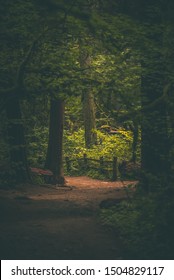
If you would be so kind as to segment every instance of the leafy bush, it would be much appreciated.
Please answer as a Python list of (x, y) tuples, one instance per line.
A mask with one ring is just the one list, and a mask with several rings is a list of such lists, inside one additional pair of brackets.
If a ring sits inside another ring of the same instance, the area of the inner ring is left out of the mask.
[(104, 133), (99, 130), (96, 130), (98, 142), (98, 144), (93, 146), (90, 150), (85, 148), (84, 135), (84, 130), (82, 129), (77, 130), (79, 131), (72, 133), (74, 134), (68, 134), (67, 130), (66, 132), (65, 130), (65, 142), (64, 147), (65, 156), (69, 156), (72, 158), (78, 157), (82, 157), (84, 153), (86, 153), (88, 157), (94, 158), (98, 157), (98, 158), (103, 156), (103, 157), (108, 159), (112, 159), (113, 156), (117, 156), (120, 160), (128, 160), (131, 158), (131, 154), (132, 136), (130, 131), (122, 130), (118, 130), (118, 133), (113, 135), (107, 134)]
[[(71, 159), (77, 159), (83, 158), (83, 155), (86, 154), (88, 158), (96, 159), (100, 159), (102, 156), (104, 160), (108, 160), (112, 161), (115, 155), (120, 161), (124, 160), (128, 160), (131, 158), (131, 154), (132, 136), (130, 131), (122, 130), (118, 130), (118, 133), (114, 135), (110, 135), (102, 132), (100, 130), (96, 130), (98, 142), (98, 144), (89, 149), (85, 148), (84, 133), (84, 129), (79, 129), (79, 130), (71, 134), (68, 133), (68, 131), (65, 131), (64, 138), (64, 153), (65, 157), (69, 157)], [(78, 163), (73, 163), (70, 175), (77, 175), (86, 174), (94, 178), (101, 178), (99, 179), (110, 178), (112, 175), (112, 171), (105, 174), (102, 172), (98, 172), (95, 168), (95, 166), (88, 169), (87, 167), (84, 172), (83, 165), (78, 165)], [(111, 166), (112, 169), (112, 163)]]
[(174, 243), (173, 239), (174, 233), (174, 189), (169, 188), (167, 189), (162, 189), (155, 193), (144, 196), (141, 194), (136, 194), (132, 202), (131, 203), (125, 202), (121, 203), (119, 206), (108, 209), (101, 210), (101, 221), (106, 226), (112, 227), (119, 234), (123, 244), (123, 257), (129, 259), (174, 259)]
[(31, 166), (39, 167), (43, 167), (45, 162), (47, 148), (48, 134), (48, 128), (46, 127), (39, 127), (35, 126), (30, 133), (30, 134), (27, 135), (27, 143), (28, 147), (27, 149), (28, 153), (28, 157), (29, 163)]

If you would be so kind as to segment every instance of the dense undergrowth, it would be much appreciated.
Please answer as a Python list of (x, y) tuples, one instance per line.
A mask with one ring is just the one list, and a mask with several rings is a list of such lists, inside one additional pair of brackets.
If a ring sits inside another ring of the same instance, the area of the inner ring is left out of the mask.
[[(76, 160), (71, 163), (71, 169), (67, 171), (66, 161), (64, 165), (65, 174), (70, 175), (87, 175), (94, 178), (101, 179), (112, 179), (112, 162), (114, 157), (117, 157), (119, 164), (123, 161), (129, 161), (132, 156), (132, 145), (133, 137), (131, 131), (119, 128), (116, 134), (112, 135), (105, 133), (100, 130), (96, 130), (97, 138), (97, 144), (88, 149), (85, 147), (84, 136), (84, 130), (80, 129), (71, 134), (67, 131), (65, 131), (64, 140), (65, 138), (64, 150), (64, 154), (65, 158), (67, 157), (71, 160)], [(83, 157), (85, 153), (88, 159), (93, 159), (98, 160), (102, 157), (104, 162), (105, 170), (97, 170), (97, 167), (100, 167), (98, 163), (90, 161), (89, 166), (85, 167), (83, 163)], [(138, 161), (140, 158), (140, 147), (138, 147), (137, 151), (137, 155)], [(105, 165), (105, 161), (111, 161), (107, 162)]]
[(122, 257), (125, 259), (174, 259), (174, 243), (173, 239), (174, 233), (174, 196), (173, 189), (169, 187), (168, 188), (160, 186), (156, 192), (145, 194), (138, 190), (141, 189), (140, 183), (133, 199), (121, 203), (108, 209), (102, 209), (100, 216), (102, 224), (107, 227), (111, 227), (120, 238), (123, 244), (122, 253)]
[[(96, 130), (97, 138), (97, 144), (88, 149), (85, 146), (84, 133), (84, 129), (81, 128), (76, 131), (72, 132), (65, 129), (64, 134), (64, 152), (63, 150), (64, 158), (64, 171), (65, 175), (74, 176), (86, 175), (93, 178), (102, 179), (112, 179), (112, 162), (114, 156), (118, 157), (118, 162), (122, 162), (123, 160), (128, 161), (131, 159), (132, 153), (132, 145), (133, 137), (131, 131), (121, 128), (117, 130), (117, 134), (111, 135), (100, 130)], [(46, 156), (47, 142), (48, 134), (48, 130), (35, 127), (33, 129), (33, 133), (29, 135), (27, 139), (28, 145), (28, 155), (30, 166), (40, 167), (43, 168), (45, 163), (44, 160)], [(84, 154), (86, 154), (88, 158), (99, 160), (102, 156), (104, 161), (111, 161), (111, 163), (107, 165), (106, 171), (97, 170), (100, 164), (90, 162), (90, 166), (84, 168), (83, 159)], [(70, 168), (68, 171), (66, 160), (65, 159), (67, 158), (75, 161), (71, 162)], [(137, 151), (137, 155), (138, 161), (140, 158), (140, 147), (138, 147)]]

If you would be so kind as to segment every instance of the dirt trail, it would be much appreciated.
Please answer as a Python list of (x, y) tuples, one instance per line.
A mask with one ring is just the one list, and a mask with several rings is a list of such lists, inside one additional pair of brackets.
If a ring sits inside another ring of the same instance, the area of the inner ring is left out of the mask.
[[(0, 190), (0, 225), (1, 229), (0, 234), (0, 255), (1, 259), (92, 259), (117, 259), (121, 258), (121, 250), (118, 237), (117, 239), (112, 232), (102, 227), (98, 219), (99, 205), (101, 201), (110, 198), (119, 198), (125, 196), (122, 182), (107, 182), (91, 179), (87, 177), (66, 177), (67, 187), (45, 186), (21, 186), (14, 189)], [(133, 182), (124, 182), (125, 186)]]

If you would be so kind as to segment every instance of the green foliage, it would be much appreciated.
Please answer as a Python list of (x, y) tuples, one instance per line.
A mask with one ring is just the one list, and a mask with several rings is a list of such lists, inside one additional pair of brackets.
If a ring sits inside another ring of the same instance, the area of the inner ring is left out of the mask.
[(84, 135), (84, 131), (83, 129), (79, 129), (76, 133), (76, 130), (73, 134), (69, 134), (68, 131), (65, 131), (64, 134), (64, 153), (65, 157), (67, 156), (73, 159), (78, 157), (78, 158), (82, 157), (85, 152), (86, 152), (85, 145)]
[(113, 228), (120, 236), (123, 246), (123, 258), (132, 259), (173, 259), (174, 255), (174, 242), (173, 244), (174, 227), (173, 223), (174, 217), (174, 205), (173, 188), (164, 189), (164, 188), (153, 194), (152, 193), (147, 196), (140, 194), (135, 195), (131, 202), (124, 202), (119, 205), (108, 210), (102, 210), (101, 215), (101, 220), (104, 225)]
[(84, 137), (84, 129), (80, 129), (72, 134), (67, 134), (69, 133), (65, 131), (65, 139), (64, 150), (65, 156), (68, 156), (73, 159), (74, 158), (82, 157), (85, 152), (89, 158), (98, 158), (103, 157), (106, 159), (112, 159), (115, 155), (120, 161), (125, 160), (130, 160), (131, 156), (132, 134), (130, 131), (127, 131), (123, 129), (119, 129), (117, 130), (118, 134), (111, 135), (104, 133), (99, 130), (94, 131), (97, 133), (98, 144), (93, 146), (90, 150), (85, 148)]
[[(65, 158), (67, 157), (71, 160), (76, 160), (71, 163), (71, 167), (68, 175), (80, 175), (85, 174), (94, 178), (106, 179), (107, 178), (112, 178), (112, 165), (113, 157), (117, 157), (119, 164), (123, 161), (129, 161), (132, 156), (132, 143), (133, 139), (132, 132), (128, 130), (122, 129), (118, 129), (116, 134), (112, 135), (105, 133), (100, 130), (95, 131), (97, 135), (98, 143), (97, 145), (93, 145), (90, 149), (85, 148), (84, 133), (84, 129), (81, 128), (73, 133), (69, 133), (69, 131), (65, 130), (64, 137), (64, 154)], [(104, 161), (110, 161), (103, 169), (99, 169), (99, 168), (100, 164), (92, 161), (91, 160), (88, 167), (84, 166), (83, 161), (83, 157), (85, 153), (89, 159), (99, 160), (102, 156)], [(132, 176), (130, 173), (130, 178), (135, 178), (135, 176), (132, 172)], [(67, 166), (65, 164), (65, 173)], [(139, 153), (139, 151), (136, 152)]]
[(48, 132), (48, 128), (46, 127), (39, 127), (35, 126), (27, 137), (28, 147), (28, 159), (30, 166), (37, 167), (44, 167), (46, 155), (47, 147)]

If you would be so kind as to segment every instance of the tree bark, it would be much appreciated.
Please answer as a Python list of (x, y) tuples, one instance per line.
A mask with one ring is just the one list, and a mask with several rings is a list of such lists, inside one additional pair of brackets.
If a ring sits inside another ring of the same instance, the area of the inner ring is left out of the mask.
[[(168, 159), (169, 155), (168, 122), (167, 115), (167, 105), (165, 99), (161, 102), (161, 97), (164, 96), (165, 87), (167, 83), (166, 80), (166, 62), (164, 52), (164, 31), (163, 27), (164, 23), (163, 16), (163, 2), (157, 2), (156, 0), (148, 1), (143, 0), (140, 12), (141, 18), (139, 18), (146, 32), (141, 45), (141, 51), (142, 57), (141, 61), (142, 65), (142, 120), (141, 124), (142, 130), (142, 166), (145, 171), (157, 177), (161, 177), (166, 178), (169, 170), (169, 163)], [(152, 8), (154, 12), (153, 18), (150, 12)]]
[(168, 82), (169, 88), (168, 86), (167, 94), (166, 94), (168, 98), (168, 110), (169, 126), (170, 134), (169, 132), (170, 138), (170, 153), (169, 157), (170, 165), (170, 173), (172, 184), (173, 187), (173, 176), (174, 156), (174, 93), (174, 79), (173, 81), (174, 73), (174, 47), (173, 49), (174, 41), (174, 20), (173, 16), (174, 12), (174, 2), (171, 0), (169, 2), (168, 0), (168, 5), (166, 10), (165, 19), (166, 24), (165, 37), (164, 41), (165, 43), (165, 55), (166, 67), (166, 71), (168, 75), (166, 79)]
[(153, 58), (153, 60), (149, 56), (148, 60), (150, 59), (153, 63), (153, 65), (143, 65), (146, 73), (142, 78), (142, 112), (144, 107), (146, 108), (142, 115), (142, 166), (145, 171), (152, 174), (157, 176), (163, 174), (165, 177), (169, 168), (168, 162), (169, 148), (168, 136), (167, 125), (167, 107), (165, 102), (161, 102), (156, 104), (153, 108), (147, 109), (149, 105), (162, 96), (164, 87), (164, 76), (163, 71), (160, 64), (161, 58), (159, 57)]
[(51, 100), (50, 111), (50, 118), (49, 133), (49, 137), (47, 153), (45, 165), (45, 167), (53, 172), (53, 178), (51, 179), (51, 183), (56, 184), (64, 185), (65, 183), (63, 167), (63, 133), (64, 111), (64, 101), (60, 99), (53, 99)]
[(138, 125), (134, 120), (133, 125), (131, 129), (133, 134), (132, 150), (132, 156), (131, 161), (134, 163), (136, 163), (137, 157), (136, 153), (137, 151), (138, 141), (139, 133), (139, 129)]
[(25, 137), (23, 124), (20, 103), (20, 99), (23, 95), (24, 87), (24, 76), (26, 67), (30, 60), (32, 56), (36, 46), (37, 40), (35, 40), (28, 51), (25, 57), (22, 61), (17, 71), (17, 75), (15, 80), (15, 84), (10, 88), (0, 90), (0, 97), (2, 101), (2, 104), (0, 109), (5, 111), (6, 113), (8, 124), (7, 130), (8, 134), (9, 151), (11, 163), (15, 176), (15, 183), (22, 183), (31, 182), (31, 179), (28, 165), (26, 149)]
[[(82, 95), (83, 113), (84, 120), (85, 138), (85, 142), (86, 148), (90, 148), (93, 145), (97, 143), (97, 136), (95, 130), (96, 130), (95, 111), (94, 98), (91, 86), (89, 81), (89, 84), (87, 85), (85, 90)], [(86, 68), (85, 73), (88, 78), (90, 76), (90, 72), (91, 58), (87, 51), (83, 49), (83, 45), (84, 43), (79, 40), (80, 55), (79, 56), (80, 65), (82, 69), (82, 70)]]
[(31, 181), (29, 169), (27, 159), (26, 146), (24, 132), (23, 122), (22, 120), (20, 104), (19, 99), (17, 94), (16, 93), (14, 98), (9, 100), (6, 105), (6, 114), (8, 122), (8, 138), (10, 157), (12, 165), (13, 170), (15, 174), (15, 182), (18, 183), (22, 183), (29, 182)]
[(96, 129), (95, 118), (94, 100), (93, 94), (89, 91), (86, 91), (83, 96), (83, 112), (84, 118), (85, 136), (85, 144), (87, 148), (89, 148), (93, 145), (96, 144), (97, 140), (95, 129)]

